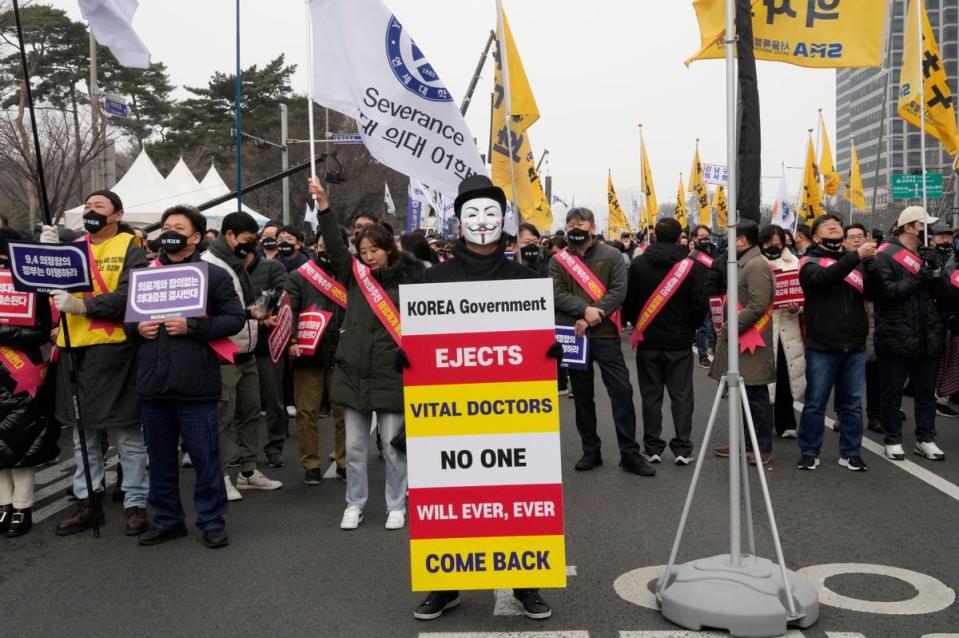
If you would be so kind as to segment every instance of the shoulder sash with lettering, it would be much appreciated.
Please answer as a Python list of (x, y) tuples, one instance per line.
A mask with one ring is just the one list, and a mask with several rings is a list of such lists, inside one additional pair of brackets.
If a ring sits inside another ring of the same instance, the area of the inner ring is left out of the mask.
[(707, 267), (708, 268), (712, 268), (715, 259), (701, 251), (695, 249), (690, 253), (689, 258)]
[(39, 387), (43, 385), (48, 369), (48, 365), (45, 361), (40, 364), (34, 364), (24, 352), (4, 346), (0, 346), (0, 363), (6, 370), (15, 383), (13, 394), (17, 394), (21, 392), (26, 392), (32, 397), (36, 397)]
[(949, 280), (951, 284), (955, 287), (959, 288), (959, 269), (958, 269), (950, 276)]
[(343, 285), (320, 268), (311, 260), (306, 262), (300, 267), (297, 270), (313, 287), (342, 308), (346, 308), (347, 298), (347, 291)]
[[(864, 280), (862, 272), (857, 267), (844, 277), (844, 281), (854, 288), (859, 294), (864, 294)], [(828, 268), (839, 262), (837, 260), (827, 257), (813, 257), (805, 256), (800, 261), (800, 270), (806, 263), (810, 263), (816, 264), (823, 268)]]
[[(580, 285), (594, 302), (600, 301), (605, 295), (607, 291), (605, 286), (587, 266), (581, 259), (565, 249), (556, 253), (555, 257), (558, 261), (570, 274), (576, 283)], [(617, 329), (617, 333), (621, 331), (621, 324), (620, 311), (618, 310), (609, 317)]]
[(901, 266), (913, 275), (918, 275), (922, 266), (922, 261), (918, 256), (904, 248), (898, 247), (890, 243), (883, 243), (876, 251), (885, 253)]
[[(744, 353), (748, 350), (750, 354), (754, 353), (756, 349), (767, 345), (762, 337), (762, 333), (772, 319), (773, 309), (772, 303), (753, 325), (740, 335), (739, 344), (740, 353)], [(742, 304), (740, 304), (738, 309), (742, 310)]]
[(353, 273), (359, 287), (373, 312), (399, 347), (401, 344), (401, 337), (400, 314), (395, 306), (382, 287), (373, 277), (369, 268), (354, 258), (353, 263)]
[(635, 350), (639, 342), (644, 340), (643, 333), (676, 292), (692, 270), (695, 263), (691, 257), (682, 259), (673, 266), (657, 287), (654, 293), (645, 303), (635, 321), (630, 341), (631, 345)]

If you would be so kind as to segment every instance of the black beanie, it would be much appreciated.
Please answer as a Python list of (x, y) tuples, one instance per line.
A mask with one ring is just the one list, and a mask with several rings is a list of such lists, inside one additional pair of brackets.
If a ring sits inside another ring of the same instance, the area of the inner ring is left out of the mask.
[(115, 212), (123, 211), (123, 205), (121, 199), (115, 192), (108, 190), (99, 190), (91, 193), (85, 198), (84, 203), (94, 196), (102, 196), (111, 201)]

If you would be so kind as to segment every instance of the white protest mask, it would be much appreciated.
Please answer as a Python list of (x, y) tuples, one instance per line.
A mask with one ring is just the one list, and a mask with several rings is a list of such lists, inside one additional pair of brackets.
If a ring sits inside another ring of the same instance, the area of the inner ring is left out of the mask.
[(467, 242), (482, 245), (490, 244), (498, 241), (502, 235), (504, 218), (504, 214), (500, 203), (490, 198), (477, 198), (466, 201), (461, 208), (460, 219), (463, 235)]

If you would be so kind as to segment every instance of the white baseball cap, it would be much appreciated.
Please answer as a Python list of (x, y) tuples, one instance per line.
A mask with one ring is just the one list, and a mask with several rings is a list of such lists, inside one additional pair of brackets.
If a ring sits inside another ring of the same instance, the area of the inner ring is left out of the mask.
[(938, 217), (932, 217), (928, 215), (925, 209), (920, 206), (911, 206), (904, 209), (898, 217), (897, 228), (900, 228), (910, 223), (917, 222), (923, 222), (926, 226), (930, 226), (938, 221)]

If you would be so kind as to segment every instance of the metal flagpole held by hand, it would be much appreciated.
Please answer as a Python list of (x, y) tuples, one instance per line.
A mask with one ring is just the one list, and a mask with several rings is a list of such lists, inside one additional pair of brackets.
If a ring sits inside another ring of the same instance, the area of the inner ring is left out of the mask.
[[(728, 352), (727, 372), (718, 387), (706, 429), (703, 450), (707, 446), (718, 415), (724, 388), (728, 394), (729, 452), (729, 553), (675, 565), (703, 464), (701, 459), (696, 465), (666, 569), (657, 586), (657, 601), (664, 616), (673, 623), (694, 630), (710, 627), (726, 629), (733, 635), (783, 635), (788, 626), (810, 627), (819, 618), (818, 595), (812, 584), (786, 569), (758, 442), (739, 365), (739, 331), (737, 318), (739, 273), (736, 245), (738, 216), (737, 123), (737, 78), (734, 48), (740, 38), (735, 29), (735, 0), (726, 1), (727, 143), (729, 171), (727, 229), (727, 323), (726, 332)], [(751, 502), (746, 502), (748, 554), (743, 555), (741, 545), (741, 509), (744, 489), (749, 500), (746, 465), (746, 446), (742, 438), (744, 413), (775, 548), (778, 565), (755, 555)], [(747, 31), (742, 35), (745, 42), (751, 37)]]
[[(305, 4), (306, 12), (307, 46), (308, 103), (308, 125), (310, 156), (310, 177), (318, 179), (316, 172), (315, 131), (314, 108), (313, 93), (314, 95), (313, 76), (314, 36), (313, 34), (311, 4), (310, 0), (306, 0)], [(316, 195), (311, 195), (315, 206), (316, 206)], [(328, 129), (325, 138), (329, 137)]]
[[(926, 106), (925, 95), (925, 84), (924, 80), (925, 74), (923, 66), (923, 28), (924, 24), (923, 17), (925, 9), (922, 0), (916, 0), (917, 37), (918, 39), (917, 48), (919, 72), (917, 76), (919, 85), (920, 121), (920, 138), (922, 181), (922, 205), (924, 213), (928, 216), (928, 196), (926, 180), (927, 173), (926, 150), (926, 136), (925, 113)], [(924, 223), (923, 240), (923, 245), (927, 246), (929, 242), (928, 233), (928, 225)]]

